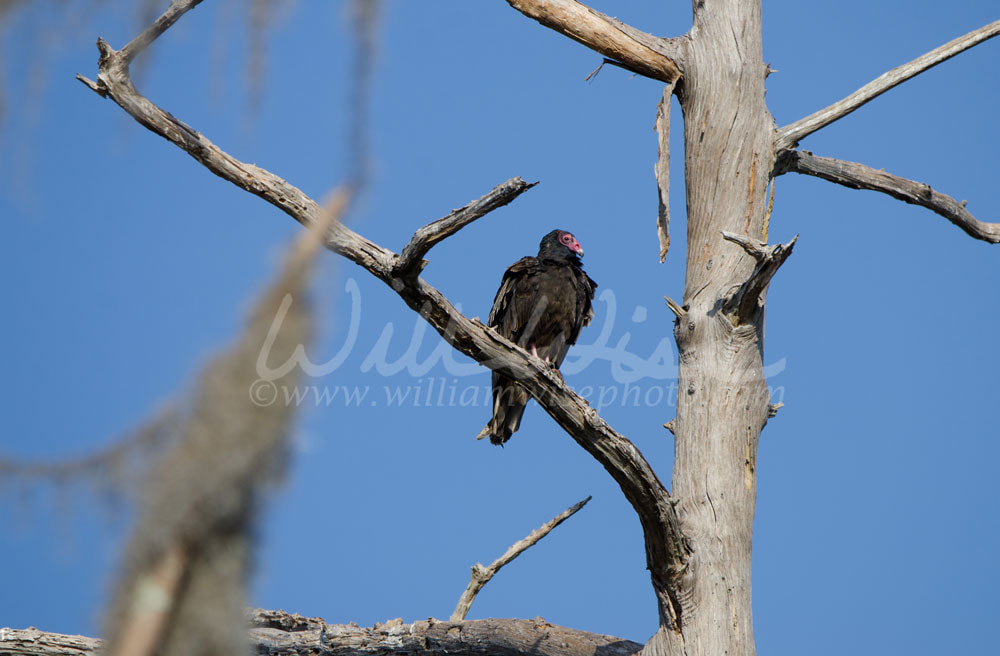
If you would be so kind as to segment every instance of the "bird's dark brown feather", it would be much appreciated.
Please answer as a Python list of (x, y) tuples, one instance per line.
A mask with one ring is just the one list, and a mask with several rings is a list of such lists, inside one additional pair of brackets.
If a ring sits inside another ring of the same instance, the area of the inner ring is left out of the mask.
[[(529, 351), (534, 348), (540, 357), (559, 367), (567, 354), (570, 345), (575, 343), (583, 326), (588, 325), (593, 317), (592, 301), (597, 284), (584, 272), (576, 255), (567, 250), (567, 255), (556, 257), (545, 256), (545, 239), (538, 257), (526, 256), (510, 266), (505, 272), (487, 322), (503, 336)], [(489, 435), (493, 443), (502, 444), (517, 430), (526, 404), (531, 397), (510, 378), (499, 372), (493, 372), (494, 415), (479, 437)]]

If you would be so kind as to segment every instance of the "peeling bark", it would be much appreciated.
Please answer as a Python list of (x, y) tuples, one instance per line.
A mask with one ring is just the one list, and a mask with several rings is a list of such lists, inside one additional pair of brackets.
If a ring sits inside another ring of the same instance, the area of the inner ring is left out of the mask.
[(655, 128), (658, 138), (658, 156), (654, 171), (657, 183), (658, 193), (658, 204), (657, 231), (659, 243), (659, 259), (662, 264), (665, 260), (670, 246), (669, 227), (670, 218), (669, 203), (669, 181), (670, 153), (669, 149), (670, 131), (670, 104), (676, 84), (669, 84), (664, 90), (662, 97), (657, 106)]

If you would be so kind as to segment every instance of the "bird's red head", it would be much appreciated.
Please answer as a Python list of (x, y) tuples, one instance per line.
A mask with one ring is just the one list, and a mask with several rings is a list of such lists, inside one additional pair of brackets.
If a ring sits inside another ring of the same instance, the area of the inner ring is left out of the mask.
[(574, 235), (565, 231), (559, 231), (559, 242), (568, 248), (577, 255), (582, 257), (584, 254), (584, 250)]
[(539, 251), (539, 257), (546, 258), (551, 258), (561, 260), (575, 256), (582, 257), (584, 252), (582, 247), (573, 234), (566, 231), (557, 229), (545, 235), (541, 241)]

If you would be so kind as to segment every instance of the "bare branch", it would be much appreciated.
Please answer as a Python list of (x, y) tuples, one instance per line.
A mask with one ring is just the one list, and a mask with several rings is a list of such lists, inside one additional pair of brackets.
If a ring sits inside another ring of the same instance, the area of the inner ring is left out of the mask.
[(682, 319), (687, 313), (686, 309), (668, 296), (664, 296), (664, 299), (668, 307), (671, 311), (678, 319)]
[(863, 189), (881, 192), (908, 203), (922, 206), (944, 217), (974, 238), (991, 243), (1000, 243), (1000, 223), (989, 223), (978, 220), (966, 209), (964, 201), (960, 202), (952, 197), (933, 190), (929, 185), (904, 178), (857, 163), (817, 156), (807, 151), (798, 150), (787, 154), (779, 165), (778, 173), (793, 172), (815, 176), (854, 189)]
[(647, 77), (669, 83), (674, 82), (681, 77), (683, 66), (683, 42), (679, 39), (661, 39), (636, 29), (574, 0), (506, 0), (514, 9), (548, 27), (579, 42), (610, 59), (616, 64)]
[[(533, 654), (537, 656), (630, 656), (640, 651), (643, 645), (623, 639), (553, 625), (539, 618), (535, 620), (492, 619), (455, 622), (430, 619), (410, 624), (395, 620), (368, 628), (351, 625), (328, 624), (319, 618), (308, 618), (279, 611), (255, 610), (250, 617), (250, 640), (255, 654), (338, 654), (342, 656), (363, 656), (375, 653), (388, 656), (420, 653), (426, 656), (464, 656)], [(94, 638), (45, 632), (33, 629), (0, 629), (0, 650), (18, 656), (95, 656), (102, 647), (102, 641)]]
[(658, 206), (657, 229), (660, 248), (659, 255), (660, 263), (664, 262), (670, 245), (669, 230), (669, 193), (670, 179), (669, 175), (670, 159), (670, 104), (676, 83), (670, 83), (665, 88), (658, 104), (654, 129), (658, 136), (658, 158), (654, 169), (658, 190)]
[(1000, 34), (1000, 19), (958, 38), (882, 75), (845, 98), (800, 120), (779, 129), (775, 146), (776, 152), (794, 148), (801, 139), (852, 112), (895, 86), (952, 57), (982, 42)]
[[(134, 88), (128, 75), (128, 68), (120, 52), (112, 49), (102, 38), (97, 42), (101, 53), (97, 83), (78, 76), (87, 86), (102, 96), (111, 98), (138, 122), (148, 129), (178, 146), (218, 176), (264, 199), (304, 225), (310, 226), (323, 215), (323, 211), (317, 203), (296, 187), (270, 172), (232, 157), (195, 130), (149, 101)], [(395, 254), (359, 236), (341, 223), (336, 221), (329, 229), (327, 247), (347, 257), (359, 265), (381, 273), (384, 280), (388, 280)], [(166, 12), (170, 13), (179, 3), (175, 3)], [(186, 4), (198, 4), (192, 0)]]
[(735, 243), (741, 247), (745, 252), (753, 257), (759, 262), (763, 261), (767, 256), (766, 244), (760, 241), (749, 237), (728, 232), (721, 232), (722, 235), (725, 240)]
[(769, 247), (761, 242), (745, 236), (722, 231), (723, 238), (738, 245), (757, 261), (757, 266), (747, 281), (730, 295), (726, 303), (727, 307), (735, 316), (737, 323), (749, 323), (754, 321), (763, 305), (763, 297), (773, 276), (791, 253), (798, 238), (798, 234), (786, 244), (779, 244)]
[(523, 539), (511, 545), (503, 555), (485, 568), (479, 563), (473, 564), (471, 581), (461, 596), (455, 610), (452, 614), (450, 620), (455, 621), (464, 620), (473, 602), (480, 591), (500, 569), (543, 538), (552, 530), (585, 506), (593, 497), (589, 497), (573, 505)]
[(539, 183), (526, 183), (518, 176), (499, 185), (484, 196), (459, 209), (454, 210), (447, 216), (418, 229), (403, 250), (399, 259), (394, 268), (394, 274), (400, 277), (416, 276), (423, 268), (423, 258), (434, 245), (490, 212), (511, 202), (522, 193)]
[[(558, 372), (487, 327), (464, 316), (437, 290), (416, 276), (397, 276), (398, 255), (366, 239), (336, 221), (327, 232), (326, 247), (350, 259), (387, 284), (457, 350), (493, 370), (501, 370), (518, 381), (571, 437), (607, 469), (638, 514), (644, 532), (648, 564), (664, 617), (676, 602), (669, 594), (686, 567), (690, 549), (670, 497), (648, 462), (631, 442), (611, 428), (587, 402), (570, 389)], [(101, 39), (97, 92), (111, 98), (139, 123), (184, 150), (213, 173), (262, 198), (307, 226), (313, 225), (325, 215), (316, 202), (287, 181), (259, 167), (239, 161), (194, 130), (138, 93), (129, 79), (127, 61)], [(171, 4), (168, 14), (178, 6), (190, 8), (197, 2)]]
[(83, 83), (86, 86), (96, 93), (102, 96), (102, 97), (106, 97), (106, 90), (100, 85), (96, 82), (80, 74), (76, 74), (76, 79)]

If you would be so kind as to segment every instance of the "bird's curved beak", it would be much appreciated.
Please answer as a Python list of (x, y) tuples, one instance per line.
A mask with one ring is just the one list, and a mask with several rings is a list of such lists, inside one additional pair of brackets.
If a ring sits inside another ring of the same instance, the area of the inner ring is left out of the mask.
[(578, 241), (574, 237), (574, 240), (571, 248), (578, 256), (582, 257), (584, 254), (584, 250)]

